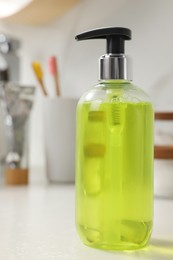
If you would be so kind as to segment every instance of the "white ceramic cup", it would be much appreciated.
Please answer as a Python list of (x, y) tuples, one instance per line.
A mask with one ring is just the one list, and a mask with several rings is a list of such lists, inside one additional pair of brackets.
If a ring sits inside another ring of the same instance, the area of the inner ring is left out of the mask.
[(76, 118), (76, 113), (77, 99), (71, 98), (51, 98), (45, 97), (43, 102), (43, 106), (44, 118), (43, 117), (44, 125), (44, 132), (46, 163), (46, 169), (49, 182), (74, 182), (75, 178), (75, 140)]

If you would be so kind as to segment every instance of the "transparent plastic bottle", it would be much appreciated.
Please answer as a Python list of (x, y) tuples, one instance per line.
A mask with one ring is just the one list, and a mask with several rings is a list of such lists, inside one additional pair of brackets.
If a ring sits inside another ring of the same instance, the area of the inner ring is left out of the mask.
[(134, 86), (129, 79), (113, 79), (109, 80), (101, 79), (97, 85), (91, 90), (84, 94), (79, 101), (77, 109), (77, 143), (76, 166), (76, 223), (78, 232), (83, 242), (89, 246), (109, 250), (130, 250), (144, 247), (147, 243), (151, 234), (153, 213), (153, 107), (147, 95), (140, 89)]

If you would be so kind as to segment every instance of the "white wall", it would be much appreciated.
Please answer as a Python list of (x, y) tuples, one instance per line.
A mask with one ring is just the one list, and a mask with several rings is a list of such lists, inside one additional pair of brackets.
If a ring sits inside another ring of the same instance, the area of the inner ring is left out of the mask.
[[(79, 97), (82, 93), (93, 85), (97, 80), (97, 61), (100, 55), (104, 54), (105, 50), (105, 44), (104, 40), (100, 40), (80, 42), (75, 42), (74, 37), (77, 33), (98, 27), (115, 26), (124, 26), (132, 29), (133, 33), (133, 37), (131, 42), (127, 42), (126, 53), (133, 57), (133, 68), (134, 82), (152, 95), (153, 101), (163, 107), (173, 108), (173, 97), (172, 93), (173, 79), (173, 17), (172, 13), (173, 7), (173, 1), (169, 0), (104, 0), (83, 0), (64, 16), (58, 19), (50, 25), (42, 27), (31, 27), (7, 24), (1, 23), (0, 28), (3, 32), (9, 33), (21, 39), (22, 45), (21, 60), (22, 64), (21, 69), (21, 82), (25, 84), (32, 84), (36, 85), (36, 81), (31, 69), (31, 62), (36, 59), (40, 60), (44, 67), (46, 82), (49, 91), (53, 96), (53, 91), (52, 80), (48, 71), (47, 60), (50, 55), (56, 54), (58, 58), (62, 96), (75, 96)], [(31, 161), (33, 165), (40, 165), (44, 163), (43, 148), (43, 139), (41, 99), (41, 94), (39, 90), (36, 96), (35, 105), (32, 117), (31, 145)]]

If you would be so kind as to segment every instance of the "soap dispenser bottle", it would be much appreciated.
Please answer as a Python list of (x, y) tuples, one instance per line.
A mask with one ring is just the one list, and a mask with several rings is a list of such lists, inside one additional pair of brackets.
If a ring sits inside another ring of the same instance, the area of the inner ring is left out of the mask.
[(80, 99), (77, 108), (77, 142), (76, 165), (76, 223), (78, 232), (83, 242), (89, 246), (109, 250), (131, 250), (140, 248), (146, 245), (150, 237), (152, 228), (153, 206), (153, 108), (148, 96), (139, 88), (133, 85), (130, 73), (128, 57), (124, 53), (124, 42), (131, 39), (131, 32), (128, 28), (113, 27), (111, 28), (103, 28), (85, 32), (76, 36), (76, 40), (99, 39), (107, 39), (107, 53), (100, 58), (99, 82), (89, 91), (84, 94)]

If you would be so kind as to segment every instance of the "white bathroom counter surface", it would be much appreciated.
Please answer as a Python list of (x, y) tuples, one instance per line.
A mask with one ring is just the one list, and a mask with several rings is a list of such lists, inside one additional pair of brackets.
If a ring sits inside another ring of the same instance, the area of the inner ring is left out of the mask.
[(155, 220), (154, 231), (151, 238), (150, 245), (146, 248), (141, 250), (129, 252), (108, 252), (90, 248), (82, 244), (78, 237), (75, 228), (75, 200), (74, 185), (49, 185), (44, 183), (39, 185), (34, 184), (27, 187), (0, 187), (0, 259), (5, 260), (93, 260), (118, 260), (149, 259), (162, 260), (173, 259), (173, 201), (155, 199)]

